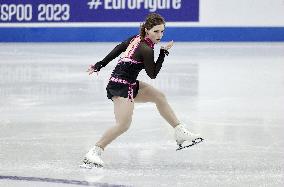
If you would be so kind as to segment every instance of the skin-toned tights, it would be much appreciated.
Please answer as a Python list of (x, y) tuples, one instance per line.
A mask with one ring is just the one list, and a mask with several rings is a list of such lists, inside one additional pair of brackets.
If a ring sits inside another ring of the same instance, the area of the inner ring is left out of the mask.
[(166, 97), (163, 93), (152, 86), (139, 80), (139, 92), (132, 103), (128, 98), (118, 97), (113, 97), (114, 109), (116, 124), (107, 130), (96, 144), (98, 146), (104, 149), (106, 146), (123, 133), (127, 131), (131, 124), (134, 106), (134, 103), (142, 103), (151, 102), (155, 104), (161, 116), (174, 128), (180, 123), (167, 101)]

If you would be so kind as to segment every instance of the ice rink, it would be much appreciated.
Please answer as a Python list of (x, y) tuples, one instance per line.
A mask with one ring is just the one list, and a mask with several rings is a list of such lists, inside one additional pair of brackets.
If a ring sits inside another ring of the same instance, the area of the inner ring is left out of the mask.
[(284, 185), (284, 43), (176, 43), (163, 65), (161, 72), (155, 80), (149, 79), (144, 71), (140, 73), (139, 80), (147, 82), (162, 90), (179, 118), (194, 132), (202, 134), (205, 141), (189, 149), (178, 151), (173, 136), (173, 130), (159, 114), (154, 104), (136, 104), (131, 128), (106, 148), (103, 158), (106, 164), (104, 169), (83, 169), (79, 167), (85, 154), (96, 142), (107, 128), (114, 125), (113, 104), (106, 97), (105, 87), (112, 70), (117, 63), (117, 59), (113, 61), (97, 75), (89, 76), (86, 72), (88, 65), (100, 61), (117, 43), (28, 43), (13, 43), (9, 44), (1, 43), (0, 48), (0, 187), (33, 186), (37, 187), (70, 186), (114, 186), (153, 187), (159, 186), (172, 187), (188, 187), (192, 186), (205, 187), (280, 187)]

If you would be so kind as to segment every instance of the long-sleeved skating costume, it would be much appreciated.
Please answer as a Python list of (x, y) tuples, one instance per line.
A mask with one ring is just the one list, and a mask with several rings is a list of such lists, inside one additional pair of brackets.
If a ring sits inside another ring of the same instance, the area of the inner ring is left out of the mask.
[(106, 88), (107, 92), (107, 96), (110, 100), (114, 96), (118, 96), (131, 99), (131, 102), (135, 98), (138, 93), (139, 87), (139, 81), (136, 79), (139, 73), (143, 68), (151, 79), (155, 79), (161, 68), (164, 60), (165, 55), (168, 55), (168, 51), (163, 49), (160, 50), (159, 56), (156, 62), (154, 60), (154, 44), (149, 38), (141, 39), (140, 35), (137, 35), (126, 40), (118, 45), (101, 61), (95, 64), (93, 67), (96, 71), (100, 71), (101, 68), (104, 67), (111, 61), (117, 57), (123, 52), (124, 52), (115, 68), (112, 73), (108, 84)]

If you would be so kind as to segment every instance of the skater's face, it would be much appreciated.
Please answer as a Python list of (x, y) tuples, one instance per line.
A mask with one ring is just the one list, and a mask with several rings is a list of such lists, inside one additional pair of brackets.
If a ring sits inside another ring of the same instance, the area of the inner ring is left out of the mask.
[(156, 44), (160, 42), (163, 36), (165, 28), (164, 24), (160, 24), (162, 25), (157, 25), (152, 28), (149, 30), (145, 28), (146, 34), (146, 38), (147, 36), (150, 40), (151, 39), (152, 42)]

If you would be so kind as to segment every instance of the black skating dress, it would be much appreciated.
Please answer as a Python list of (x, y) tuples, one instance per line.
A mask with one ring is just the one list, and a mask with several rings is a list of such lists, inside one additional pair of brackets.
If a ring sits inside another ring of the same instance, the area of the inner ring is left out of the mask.
[(169, 55), (168, 50), (160, 49), (160, 53), (158, 58), (156, 62), (154, 60), (154, 44), (149, 38), (141, 39), (140, 35), (137, 35), (130, 38), (116, 46), (103, 60), (95, 64), (92, 68), (96, 71), (100, 71), (101, 68), (104, 67), (111, 61), (117, 57), (123, 52), (124, 52), (118, 63), (112, 73), (108, 84), (106, 88), (107, 92), (107, 96), (110, 100), (114, 96), (118, 96), (130, 99), (132, 102), (134, 97), (135, 98), (138, 93), (139, 87), (139, 81), (136, 79), (139, 73), (143, 68), (151, 79), (155, 79), (161, 68), (164, 60), (165, 55)]

